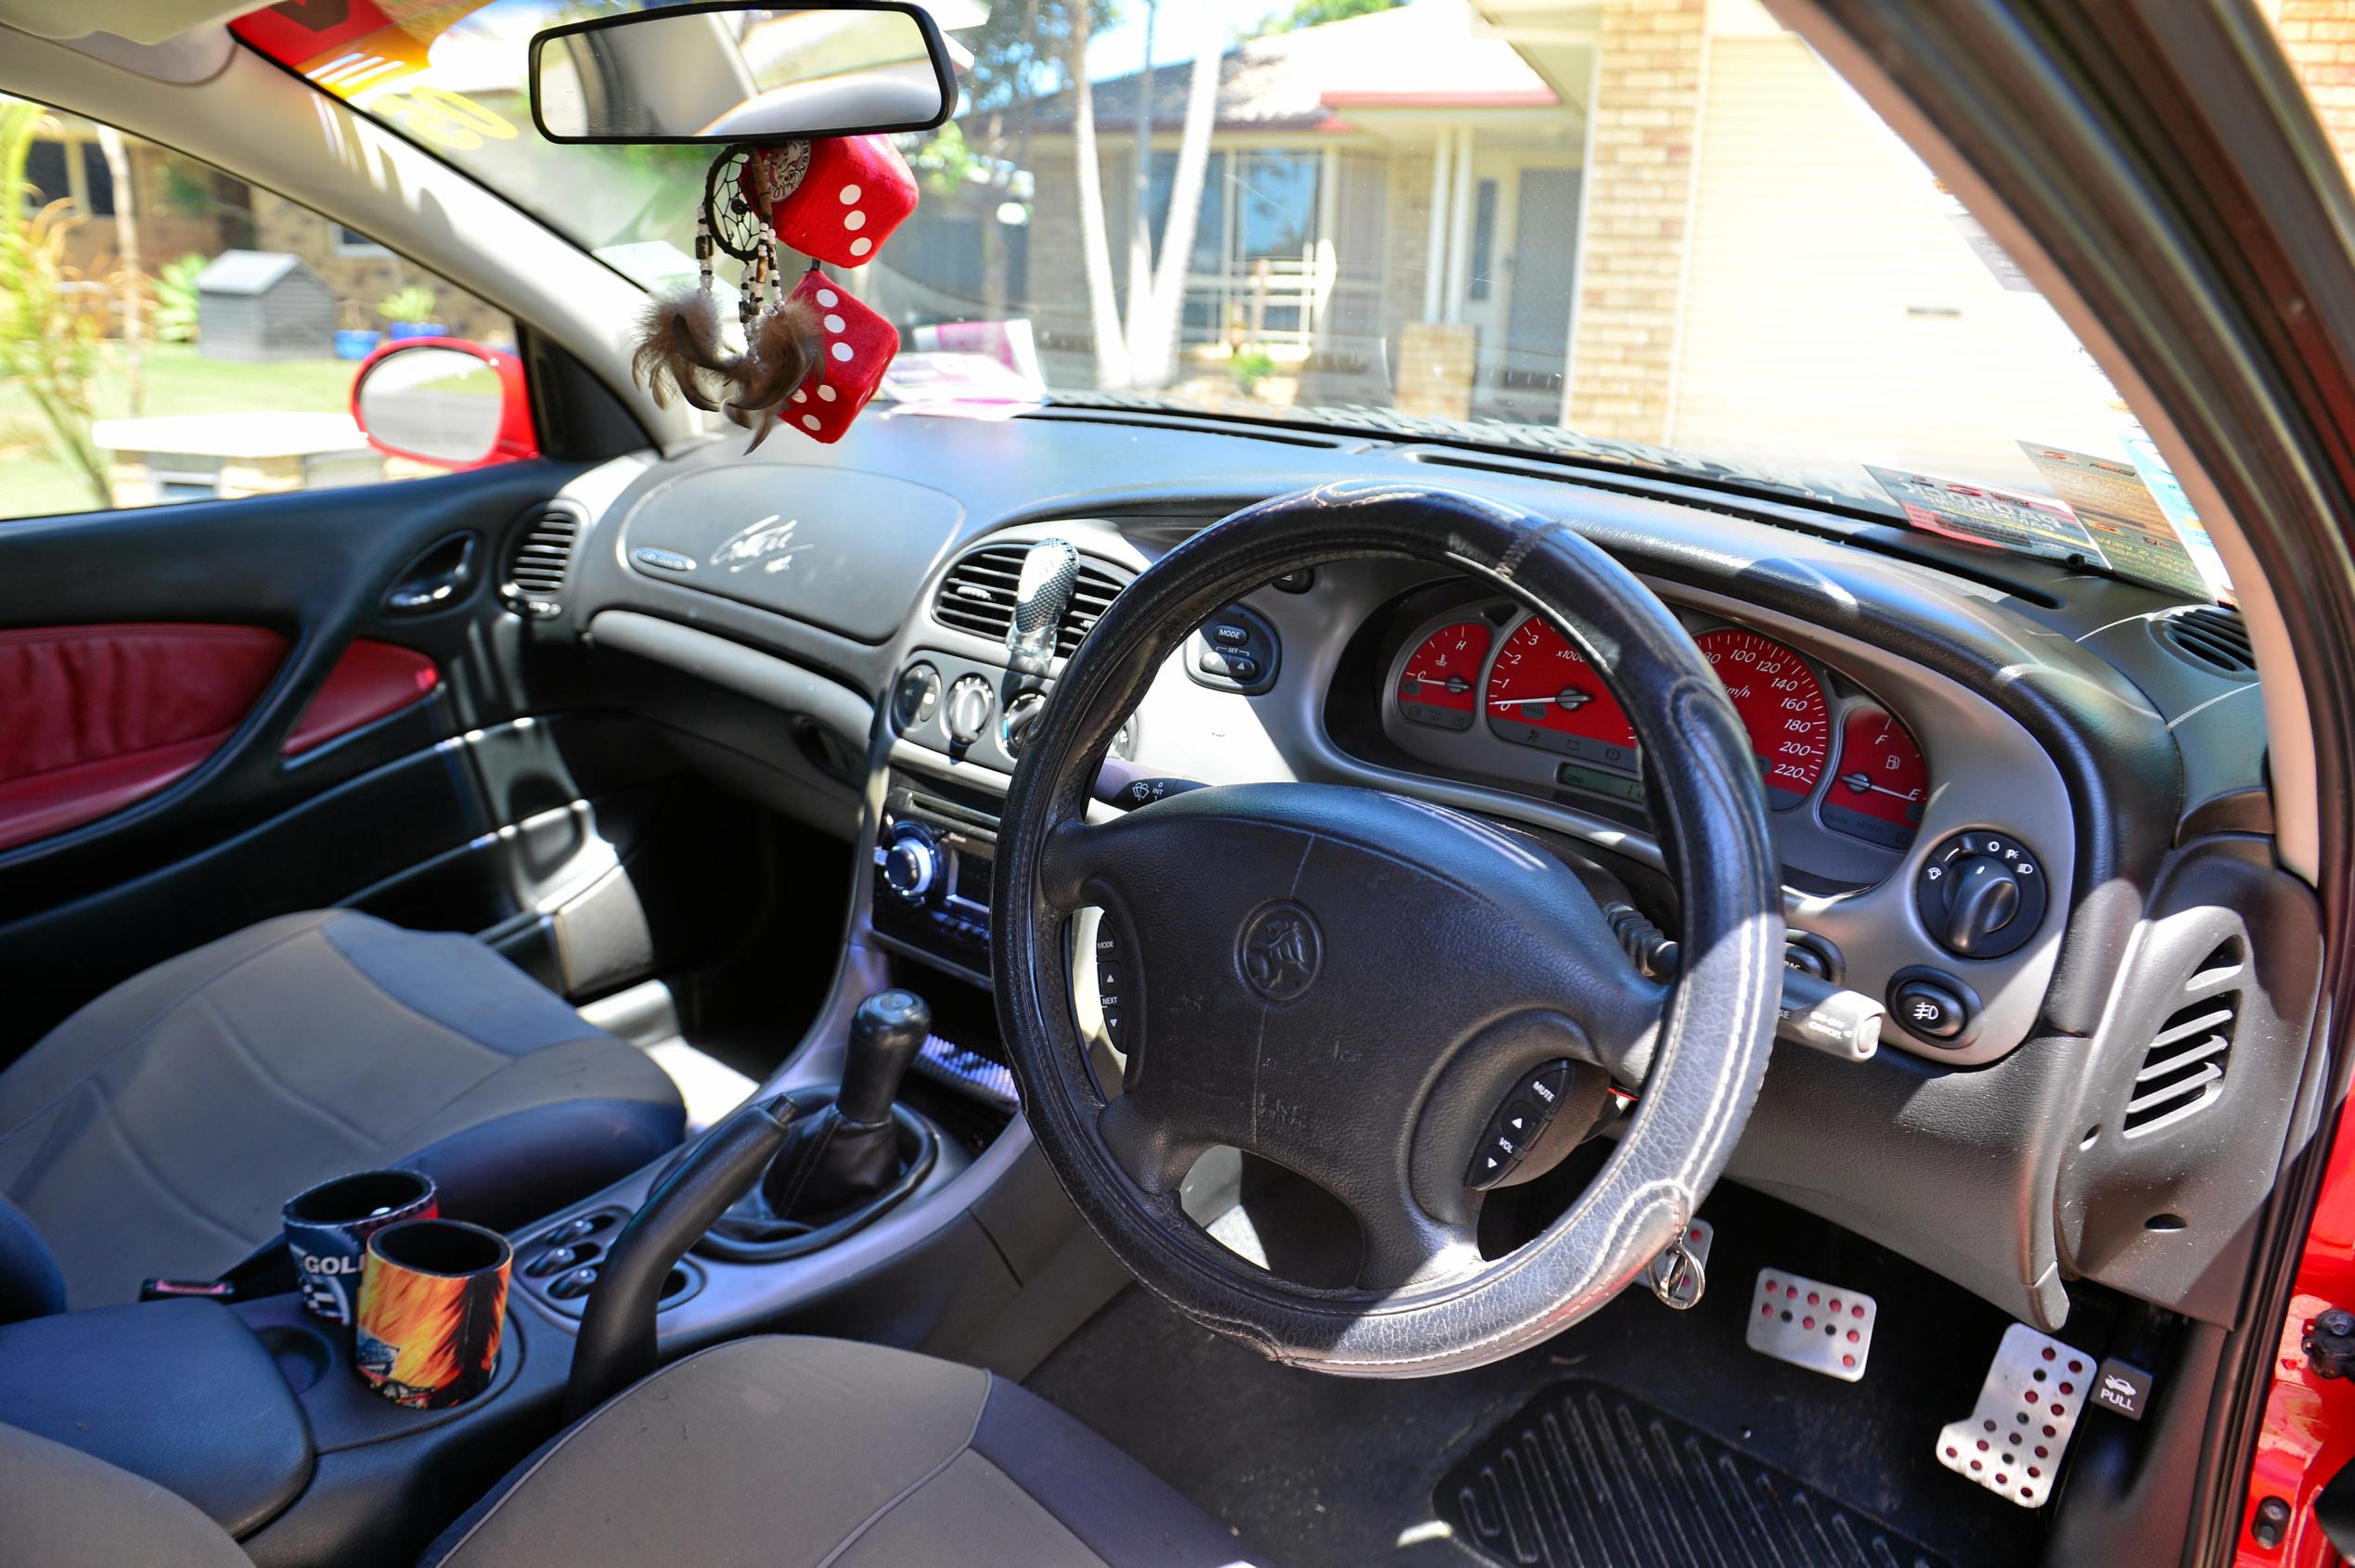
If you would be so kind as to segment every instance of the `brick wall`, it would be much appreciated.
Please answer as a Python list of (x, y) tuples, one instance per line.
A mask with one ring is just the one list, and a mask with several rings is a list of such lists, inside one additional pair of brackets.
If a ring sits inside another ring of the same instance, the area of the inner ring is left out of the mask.
[(1707, 44), (1707, 0), (1602, 0), (1587, 212), (1566, 420), (1589, 434), (1658, 441), (1666, 431), (1670, 406), (1676, 330)]
[(2276, 25), (2281, 43), (2295, 71), (2305, 84), (2325, 129), (2336, 148), (2343, 164), (2355, 175), (2355, 0), (2281, 0)]

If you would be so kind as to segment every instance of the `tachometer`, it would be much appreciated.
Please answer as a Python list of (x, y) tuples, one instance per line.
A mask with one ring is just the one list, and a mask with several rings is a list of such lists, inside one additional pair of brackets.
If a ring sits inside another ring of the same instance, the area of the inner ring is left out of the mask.
[(1922, 752), (1904, 725), (1878, 707), (1861, 705), (1851, 709), (1843, 722), (1839, 770), (1822, 803), (1821, 818), (1827, 828), (1893, 849), (1902, 849), (1911, 842), (1921, 821), (1927, 791), (1927, 770)]
[(1431, 634), (1415, 649), (1399, 675), (1397, 699), (1401, 714), (1411, 722), (1456, 731), (1471, 730), (1477, 711), (1479, 675), (1492, 639), (1492, 630), (1486, 622), (1473, 620), (1446, 626)]
[(1821, 778), (1831, 753), (1832, 729), (1829, 710), (1821, 684), (1797, 653), (1775, 640), (1744, 628), (1721, 627), (1701, 633), (1694, 640), (1723, 683), (1748, 734), (1771, 808), (1782, 810), (1802, 803)]
[(1562, 782), (1602, 790), (1624, 799), (1641, 800), (1641, 790), (1633, 783), (1640, 759), (1632, 726), (1593, 666), (1560, 632), (1538, 617), (1525, 620), (1499, 649), (1486, 689), (1487, 722), (1492, 732), (1509, 741), (1542, 748), (1577, 760), (1556, 771)]

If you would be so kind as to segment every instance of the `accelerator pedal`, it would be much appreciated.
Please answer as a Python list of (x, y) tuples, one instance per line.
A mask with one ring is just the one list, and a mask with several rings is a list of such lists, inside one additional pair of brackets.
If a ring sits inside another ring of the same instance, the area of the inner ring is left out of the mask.
[(2048, 1500), (2065, 1448), (2091, 1388), (2094, 1357), (2016, 1322), (2003, 1334), (1970, 1417), (1945, 1425), (1937, 1438), (1938, 1461), (1964, 1478), (2024, 1509), (2039, 1509)]

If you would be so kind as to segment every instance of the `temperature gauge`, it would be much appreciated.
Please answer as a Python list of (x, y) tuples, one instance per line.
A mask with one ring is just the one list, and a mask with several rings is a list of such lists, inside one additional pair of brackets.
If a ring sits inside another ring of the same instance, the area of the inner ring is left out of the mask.
[(1878, 707), (1864, 705), (1851, 709), (1843, 722), (1838, 772), (1821, 802), (1821, 817), (1826, 828), (1892, 849), (1903, 849), (1911, 842), (1921, 822), (1927, 791), (1927, 768), (1921, 752), (1905, 726)]
[(1457, 731), (1472, 729), (1477, 710), (1479, 675), (1492, 639), (1491, 628), (1484, 622), (1473, 620), (1446, 626), (1431, 634), (1415, 649), (1400, 674), (1396, 691), (1400, 712), (1410, 722)]

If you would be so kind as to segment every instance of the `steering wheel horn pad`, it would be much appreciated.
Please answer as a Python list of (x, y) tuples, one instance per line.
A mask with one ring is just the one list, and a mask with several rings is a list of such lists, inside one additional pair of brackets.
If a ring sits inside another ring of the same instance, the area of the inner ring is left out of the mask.
[[(1252, 507), (1172, 550), (1121, 593), (1066, 666), (1019, 766), (1001, 832), (993, 921), (997, 999), (1034, 1136), (1075, 1205), (1126, 1266), (1189, 1317), (1288, 1363), (1356, 1375), (1428, 1375), (1499, 1360), (1578, 1320), (1631, 1280), (1682, 1229), (1730, 1153), (1763, 1077), (1779, 990), (1782, 913), (1765, 804), (1747, 739), (1718, 682), (1668, 610), (1631, 575), (1563, 524), (1461, 494), (1382, 484), (1334, 485)], [(1584, 643), (1627, 710), (1652, 766), (1654, 809), (1679, 867), (1686, 968), (1671, 988), (1638, 974), (1577, 876), (1549, 855), (1477, 819), (1401, 796), (1332, 783), (1265, 783), (1186, 790), (1100, 826), (1086, 822), (1089, 788), (1107, 745), (1165, 661), (1202, 619), (1284, 572), (1372, 555), (1443, 564), (1523, 599)], [(1480, 1197), (1462, 1185), (1473, 1145), (1509, 1087), (1539, 1063), (1566, 1056), (1644, 1088), (1627, 1132), (1586, 1189), (1542, 1235), (1502, 1258), (1482, 1260), (1474, 1241)], [(1357, 1282), (1345, 1290), (1307, 1285), (1259, 1270), (1209, 1239), (1178, 1207), (1178, 1185), (1202, 1152), (1224, 1144), (1265, 1157), (1324, 1189), (1355, 1216), (1364, 1240)], [(1098, 1083), (1071, 1014), (1065, 923), (1085, 906), (1100, 906), (1124, 938), (1126, 1067), (1119, 1086)]]

